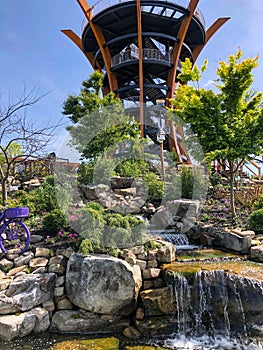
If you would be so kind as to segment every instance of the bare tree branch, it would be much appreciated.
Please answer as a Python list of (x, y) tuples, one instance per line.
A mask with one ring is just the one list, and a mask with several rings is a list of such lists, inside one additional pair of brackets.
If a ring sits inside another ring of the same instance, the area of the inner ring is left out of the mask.
[[(11, 97), (7, 106), (0, 105), (0, 179), (2, 186), (2, 199), (4, 204), (7, 196), (6, 182), (14, 165), (22, 162), (29, 158), (38, 158), (43, 156), (47, 146), (53, 143), (55, 138), (57, 129), (63, 125), (62, 118), (56, 123), (54, 125), (46, 124), (37, 125), (27, 118), (27, 108), (35, 105), (36, 104), (49, 93), (38, 96), (36, 86), (28, 92), (25, 86), (21, 95), (16, 102), (13, 103)], [(15, 155), (14, 152), (16, 146), (19, 151)]]

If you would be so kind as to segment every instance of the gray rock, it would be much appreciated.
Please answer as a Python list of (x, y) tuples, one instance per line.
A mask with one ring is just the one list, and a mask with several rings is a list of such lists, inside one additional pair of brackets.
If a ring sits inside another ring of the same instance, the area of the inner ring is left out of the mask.
[(67, 296), (73, 304), (85, 310), (92, 312), (103, 314), (111, 314), (128, 315), (135, 310), (139, 290), (142, 283), (140, 269), (137, 265), (133, 267), (123, 260), (107, 256), (85, 256), (78, 254), (73, 254), (70, 258), (68, 263), (66, 275), (66, 288)]
[(175, 215), (181, 217), (193, 217), (197, 218), (199, 214), (200, 210), (200, 202), (201, 201), (197, 200), (179, 199), (167, 203), (167, 208), (175, 217)]
[(30, 314), (30, 313), (36, 317), (35, 328), (34, 326), (33, 332), (36, 333), (42, 333), (46, 331), (49, 328), (50, 324), (49, 312), (43, 308), (38, 307), (29, 311), (28, 314)]
[(11, 261), (7, 259), (3, 258), (2, 260), (1, 258), (0, 265), (0, 269), (4, 271), (8, 270), (12, 268), (14, 264), (13, 261)]
[(258, 245), (258, 246), (251, 247), (250, 254), (251, 252), (251, 259), (255, 260), (259, 262), (263, 262), (263, 243), (262, 245)]
[(23, 313), (19, 315), (14, 315), (0, 316), (0, 339), (3, 341), (9, 341), (15, 338), (20, 337), (26, 336), (32, 332), (36, 324), (36, 315), (30, 312), (26, 313)]
[(31, 243), (38, 243), (44, 240), (44, 237), (40, 235), (33, 235), (35, 234), (31, 235), (30, 240)]
[(26, 252), (22, 255), (14, 259), (15, 268), (16, 267), (18, 267), (28, 264), (30, 260), (34, 257), (34, 254), (30, 251), (28, 252)]
[(35, 275), (31, 274), (29, 275), (20, 276), (9, 283), (9, 287), (5, 290), (0, 292), (0, 314), (7, 314), (30, 310), (35, 307), (52, 298), (54, 290), (56, 274), (51, 274)]
[(242, 237), (235, 233), (227, 231), (218, 231), (212, 243), (216, 246), (221, 247), (243, 254), (247, 254), (250, 252), (251, 244), (251, 238), (249, 237)]
[(75, 333), (98, 334), (120, 332), (129, 325), (129, 320), (117, 316), (105, 317), (88, 312), (81, 310), (76, 311), (66, 310), (62, 310), (56, 312), (53, 317), (51, 323), (50, 330), (65, 333)]

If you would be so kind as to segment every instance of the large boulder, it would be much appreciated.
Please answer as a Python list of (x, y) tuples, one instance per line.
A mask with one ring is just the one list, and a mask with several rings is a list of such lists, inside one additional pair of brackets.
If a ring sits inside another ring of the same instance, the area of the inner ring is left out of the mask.
[(69, 300), (78, 307), (91, 312), (102, 314), (128, 315), (135, 310), (139, 291), (142, 284), (141, 273), (138, 265), (133, 267), (125, 261), (109, 256), (103, 256), (93, 255), (85, 256), (77, 254), (72, 254), (68, 262), (66, 276), (66, 290)]
[(228, 231), (218, 231), (215, 236), (213, 243), (215, 246), (224, 248), (233, 251), (243, 254), (247, 254), (250, 252), (251, 244), (251, 238), (246, 236), (244, 237), (234, 232)]
[(62, 310), (58, 311), (53, 315), (51, 325), (49, 330), (62, 333), (79, 333), (92, 334), (115, 333), (121, 333), (123, 329), (129, 326), (129, 319), (120, 316), (110, 315), (100, 315), (89, 312), (88, 311), (80, 310), (75, 311), (71, 310)]

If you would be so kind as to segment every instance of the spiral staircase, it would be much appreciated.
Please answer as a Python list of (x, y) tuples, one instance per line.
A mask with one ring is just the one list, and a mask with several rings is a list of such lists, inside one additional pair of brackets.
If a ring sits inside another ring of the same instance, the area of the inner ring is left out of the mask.
[(198, 0), (102, 0), (91, 6), (84, 0), (76, 0), (80, 6), (85, 16), (82, 26), (81, 38), (71, 30), (62, 30), (79, 48), (87, 58), (93, 69), (103, 72), (103, 94), (112, 91), (121, 98), (127, 111), (135, 116), (140, 123), (142, 137), (149, 137), (154, 143), (158, 143), (157, 136), (161, 128), (165, 130), (164, 150), (176, 150), (179, 161), (187, 163), (192, 163), (183, 142), (183, 130), (167, 120), (165, 113), (160, 112), (160, 108), (156, 108), (158, 101), (163, 101), (164, 105), (169, 106), (169, 100), (173, 98), (182, 61), (189, 58), (194, 65), (198, 56), (210, 38), (229, 18), (218, 18), (206, 31), (204, 17), (198, 6)]

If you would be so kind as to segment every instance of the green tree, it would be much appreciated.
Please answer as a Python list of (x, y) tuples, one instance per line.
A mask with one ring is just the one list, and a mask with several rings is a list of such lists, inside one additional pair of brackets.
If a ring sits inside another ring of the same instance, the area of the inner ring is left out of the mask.
[[(173, 106), (171, 117), (176, 123), (180, 119), (191, 126), (192, 131), (197, 137), (209, 162), (214, 159), (219, 159), (229, 167), (229, 180), (231, 196), (231, 209), (233, 217), (236, 217), (234, 194), (234, 181), (242, 163), (253, 155), (257, 155), (262, 153), (263, 141), (263, 131), (262, 92), (254, 92), (251, 87), (253, 82), (253, 77), (252, 70), (258, 66), (258, 56), (254, 58), (250, 58), (242, 60), (242, 51), (239, 50), (236, 54), (229, 56), (227, 62), (220, 62), (217, 71), (218, 78), (215, 83), (215, 87), (218, 89), (217, 93), (210, 89), (200, 88), (198, 86), (183, 84), (189, 81), (195, 81), (199, 82), (201, 75), (196, 68), (192, 71), (192, 63), (188, 60), (183, 64), (182, 73), (177, 77), (183, 82), (177, 89), (175, 99), (171, 101)], [(201, 73), (205, 70), (207, 62), (201, 67)]]
[(114, 94), (110, 93), (103, 97), (101, 96), (102, 82), (102, 74), (96, 71), (87, 80), (83, 81), (79, 95), (69, 95), (63, 105), (63, 114), (68, 116), (73, 123), (68, 129), (72, 137), (71, 144), (79, 151), (82, 156), (92, 167), (96, 162), (102, 162), (103, 158), (107, 162), (114, 152), (121, 152), (126, 151), (133, 147), (133, 141), (139, 139), (139, 130), (138, 123), (130, 116), (126, 115), (120, 99), (116, 98)]

